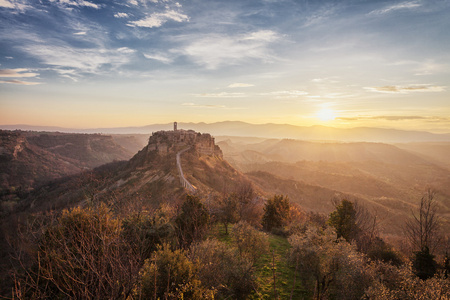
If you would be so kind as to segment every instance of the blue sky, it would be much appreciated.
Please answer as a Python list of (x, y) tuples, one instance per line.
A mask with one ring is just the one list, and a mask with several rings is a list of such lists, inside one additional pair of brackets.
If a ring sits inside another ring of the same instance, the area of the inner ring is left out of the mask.
[(297, 125), (323, 125), (341, 127), (371, 126), (446, 132), (450, 132), (450, 1), (368, 1), (358, 0), (329, 1), (285, 0), (276, 1), (238, 0), (219, 1), (121, 0), (0, 0), (0, 123), (42, 125), (84, 128), (91, 127), (136, 126), (165, 122), (207, 122), (238, 120), (253, 123), (287, 123)]

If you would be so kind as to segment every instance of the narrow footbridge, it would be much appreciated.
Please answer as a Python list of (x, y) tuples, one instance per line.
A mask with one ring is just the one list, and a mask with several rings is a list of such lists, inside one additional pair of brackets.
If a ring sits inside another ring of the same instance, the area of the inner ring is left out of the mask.
[(178, 171), (179, 171), (181, 185), (190, 192), (193, 193), (197, 192), (196, 191), (196, 189), (184, 176), (183, 170), (182, 170), (180, 158), (181, 154), (185, 152), (191, 148), (189, 147), (187, 148), (182, 150), (178, 152), (176, 156), (177, 162)]

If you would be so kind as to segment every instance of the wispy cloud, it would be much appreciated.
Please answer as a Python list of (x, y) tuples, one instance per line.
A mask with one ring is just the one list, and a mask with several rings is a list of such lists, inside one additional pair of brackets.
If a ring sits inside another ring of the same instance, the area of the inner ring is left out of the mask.
[(275, 60), (274, 56), (270, 52), (269, 45), (281, 37), (275, 32), (267, 30), (263, 30), (250, 33), (237, 35), (227, 34), (209, 34), (201, 36), (182, 36), (180, 39), (187, 44), (183, 47), (172, 51), (189, 57), (196, 63), (204, 66), (208, 69), (216, 69), (221, 66), (226, 65), (235, 65), (251, 59), (261, 60), (264, 62), (271, 62)]
[(255, 86), (253, 84), (241, 83), (233, 83), (229, 85), (228, 88), (240, 88), (251, 87)]
[(314, 13), (313, 13), (307, 17), (305, 22), (302, 27), (308, 27), (320, 24), (322, 24), (328, 19), (335, 13), (335, 8), (330, 6), (326, 6)]
[(381, 9), (372, 11), (370, 14), (383, 14), (390, 13), (394, 11), (401, 10), (418, 8), (418, 7), (422, 6), (421, 4), (416, 1), (406, 1), (408, 2), (403, 2), (391, 5), (389, 5)]
[(445, 91), (445, 87), (443, 86), (435, 86), (427, 84), (419, 84), (419, 85), (397, 86), (392, 86), (370, 87), (365, 87), (366, 90), (374, 92), (386, 93), (403, 94), (418, 92), (440, 92)]
[(298, 90), (286, 90), (284, 91), (277, 91), (266, 93), (260, 93), (260, 95), (265, 96), (275, 96), (275, 98), (296, 98), (300, 96), (303, 96), (308, 94), (309, 93), (304, 91)]
[(24, 68), (17, 68), (15, 69), (0, 69), (0, 77), (4, 77), (15, 78), (17, 77), (22, 78), (31, 77), (35, 77), (39, 75), (39, 73), (34, 73), (29, 71), (31, 70)]
[(67, 7), (88, 7), (96, 9), (98, 9), (101, 7), (100, 6), (94, 3), (84, 0), (50, 0), (50, 2), (55, 3), (59, 6), (64, 8)]
[(189, 18), (188, 16), (179, 12), (172, 10), (168, 10), (162, 13), (154, 13), (150, 15), (143, 19), (136, 21), (131, 21), (126, 25), (133, 27), (144, 27), (149, 28), (160, 27), (164, 24), (169, 21), (182, 22), (188, 22)]
[(159, 61), (163, 63), (168, 64), (172, 63), (174, 59), (168, 55), (164, 53), (159, 52), (155, 52), (151, 53), (143, 53), (143, 54), (145, 58)]
[(247, 96), (243, 93), (234, 93), (223, 92), (219, 93), (209, 93), (195, 94), (193, 95), (197, 97), (212, 98), (241, 98)]
[(49, 66), (53, 66), (57, 69), (76, 69), (80, 73), (96, 73), (100, 72), (101, 67), (108, 65), (112, 68), (116, 68), (130, 61), (130, 56), (133, 55), (134, 50), (125, 47), (117, 49), (107, 49), (102, 47), (94, 48), (74, 48), (68, 45), (53, 45), (49, 44), (45, 45), (41, 44), (30, 44), (21, 47), (21, 49), (31, 54), (41, 60), (41, 62)]
[(27, 85), (37, 85), (42, 83), (36, 82), (31, 82), (16, 80), (0, 80), (0, 83), (9, 84)]
[(339, 117), (335, 118), (338, 120), (347, 121), (372, 120), (376, 120), (397, 121), (418, 120), (439, 121), (443, 121), (450, 120), (450, 118), (446, 118), (435, 116), (422, 116), (412, 115), (399, 116), (393, 115), (389, 115), (387, 116), (367, 116), (345, 117)]
[(200, 104), (192, 103), (182, 103), (182, 106), (186, 106), (200, 108), (226, 108), (226, 106), (224, 105), (215, 104), (215, 105)]

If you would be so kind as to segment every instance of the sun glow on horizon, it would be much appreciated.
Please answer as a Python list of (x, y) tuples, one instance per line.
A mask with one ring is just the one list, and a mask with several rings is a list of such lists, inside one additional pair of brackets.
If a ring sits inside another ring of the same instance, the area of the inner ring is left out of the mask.
[(318, 111), (316, 116), (322, 121), (330, 121), (335, 119), (336, 118), (336, 114), (335, 113), (332, 109), (328, 108), (322, 108), (322, 109)]

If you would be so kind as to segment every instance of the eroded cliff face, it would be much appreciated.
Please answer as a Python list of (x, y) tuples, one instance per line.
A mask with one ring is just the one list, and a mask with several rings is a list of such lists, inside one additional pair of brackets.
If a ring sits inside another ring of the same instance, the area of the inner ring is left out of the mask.
[(133, 154), (115, 143), (111, 136), (85, 134), (45, 133), (17, 131), (0, 131), (0, 195), (2, 199), (16, 197), (18, 193), (26, 192), (43, 183), (89, 169), (117, 160), (128, 160)]

